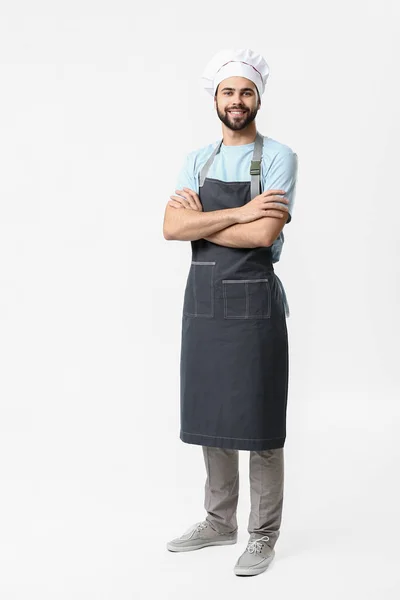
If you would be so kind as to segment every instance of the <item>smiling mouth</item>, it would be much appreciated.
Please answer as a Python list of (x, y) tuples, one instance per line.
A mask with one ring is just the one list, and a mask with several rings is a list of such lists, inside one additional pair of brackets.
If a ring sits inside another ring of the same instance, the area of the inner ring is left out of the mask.
[(228, 112), (232, 114), (234, 116), (242, 116), (248, 111), (240, 110), (229, 110)]

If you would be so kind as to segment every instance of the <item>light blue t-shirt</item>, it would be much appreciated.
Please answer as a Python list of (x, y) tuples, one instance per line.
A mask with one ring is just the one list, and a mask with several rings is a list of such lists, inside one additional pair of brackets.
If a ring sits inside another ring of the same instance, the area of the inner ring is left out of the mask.
[[(281, 189), (286, 191), (286, 196), (289, 201), (288, 210), (289, 214), (286, 225), (291, 221), (296, 191), (298, 160), (297, 154), (288, 146), (264, 135), (263, 152), (261, 167), (261, 187), (262, 191), (270, 189)], [(214, 158), (213, 162), (206, 176), (228, 182), (251, 181), (250, 166), (254, 148), (254, 142), (236, 146), (222, 144), (220, 150)], [(181, 190), (185, 187), (192, 189), (199, 195), (199, 172), (213, 151), (220, 141), (220, 139), (208, 145), (190, 152), (187, 156), (178, 176), (176, 188)], [(272, 246), (272, 259), (275, 263), (279, 260), (284, 241), (282, 231)]]

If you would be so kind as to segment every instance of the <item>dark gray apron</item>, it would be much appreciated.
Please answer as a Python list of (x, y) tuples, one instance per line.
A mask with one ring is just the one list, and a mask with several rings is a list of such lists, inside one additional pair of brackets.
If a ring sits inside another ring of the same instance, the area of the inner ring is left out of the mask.
[[(286, 435), (286, 416), (288, 385), (288, 340), (286, 322), (289, 310), (284, 288), (274, 271), (272, 259), (272, 247), (234, 248), (218, 245), (204, 239), (191, 241), (192, 260), (187, 280), (183, 305), (180, 374), (180, 411), (181, 421), (180, 438), (183, 442), (225, 448), (248, 450), (263, 450), (284, 447)], [(200, 173), (199, 196), (204, 212), (242, 206), (260, 193), (260, 168), (264, 136), (257, 132), (250, 171), (251, 182), (226, 182), (205, 176), (223, 141), (218, 144)]]

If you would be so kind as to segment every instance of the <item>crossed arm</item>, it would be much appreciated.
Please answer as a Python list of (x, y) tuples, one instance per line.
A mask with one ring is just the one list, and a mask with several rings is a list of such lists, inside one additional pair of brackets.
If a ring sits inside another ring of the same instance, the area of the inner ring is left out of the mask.
[(262, 217), (252, 222), (242, 224), (240, 223), (229, 226), (204, 238), (218, 245), (231, 247), (246, 248), (255, 247), (270, 246), (278, 236), (286, 222), (288, 217), (288, 212), (282, 218), (270, 217)]
[[(195, 207), (200, 203), (196, 193), (190, 190), (191, 194), (188, 194), (188, 188), (183, 188), (186, 192), (179, 190), (190, 200), (192, 208), (187, 202), (174, 200), (167, 204), (165, 212), (163, 229), (165, 239), (188, 240), (205, 239), (219, 245), (236, 248), (268, 247), (272, 245), (288, 219), (288, 212), (279, 213), (271, 209), (271, 216), (261, 217), (250, 222), (240, 223), (240, 208), (234, 208), (203, 212)], [(194, 197), (196, 202), (192, 202)]]

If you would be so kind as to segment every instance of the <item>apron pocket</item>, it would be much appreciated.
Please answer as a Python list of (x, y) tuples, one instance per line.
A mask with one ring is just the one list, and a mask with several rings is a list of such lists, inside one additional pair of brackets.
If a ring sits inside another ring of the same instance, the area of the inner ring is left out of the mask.
[(213, 290), (214, 280), (214, 273), (215, 261), (192, 261), (185, 290), (183, 310), (183, 315), (194, 317), (214, 317), (214, 294)]
[(224, 304), (224, 318), (246, 319), (257, 318), (270, 318), (271, 314), (271, 291), (269, 281), (266, 277), (261, 279), (222, 280)]

